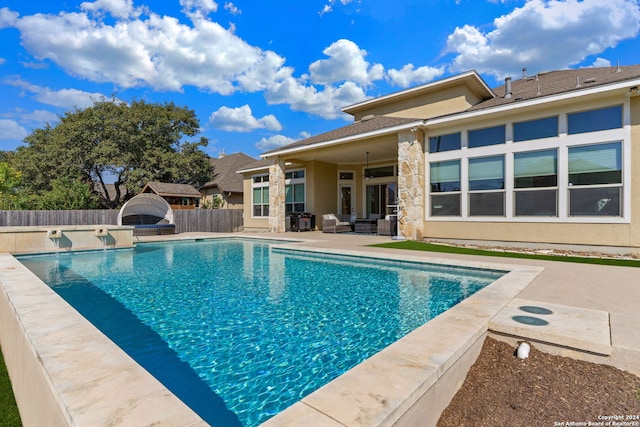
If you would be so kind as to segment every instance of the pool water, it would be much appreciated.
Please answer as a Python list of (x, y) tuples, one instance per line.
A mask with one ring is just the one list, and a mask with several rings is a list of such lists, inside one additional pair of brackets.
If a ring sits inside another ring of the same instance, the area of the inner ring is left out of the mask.
[(133, 250), (20, 257), (23, 263), (210, 424), (218, 426), (256, 426), (284, 409), (500, 277), (504, 272), (440, 266), (277, 249), (273, 242), (248, 239), (211, 239), (177, 243), (140, 244)]

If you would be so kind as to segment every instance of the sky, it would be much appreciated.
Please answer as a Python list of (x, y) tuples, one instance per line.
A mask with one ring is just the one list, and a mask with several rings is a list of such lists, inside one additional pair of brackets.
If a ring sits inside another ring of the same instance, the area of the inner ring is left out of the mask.
[(200, 122), (200, 134), (187, 140), (209, 139), (204, 151), (212, 157), (240, 152), (259, 158), (260, 153), (349, 124), (354, 119), (340, 110), (345, 106), (475, 69), (492, 88), (502, 84), (505, 77), (521, 78), (524, 67), (529, 75), (548, 70), (584, 67), (640, 64), (640, 3), (635, 0), (529, 0), (390, 0), (221, 0), (92, 0), (1, 0), (0, 5), (0, 150), (15, 150), (30, 133), (49, 124), (55, 126), (66, 112), (85, 108), (104, 98), (124, 101), (169, 102), (194, 110)]

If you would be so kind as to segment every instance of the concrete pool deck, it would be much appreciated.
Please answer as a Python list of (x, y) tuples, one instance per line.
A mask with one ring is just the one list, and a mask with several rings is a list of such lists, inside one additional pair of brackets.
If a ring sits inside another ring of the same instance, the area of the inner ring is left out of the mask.
[[(390, 237), (329, 234), (307, 232), (303, 233), (236, 233), (230, 237), (251, 237), (301, 240), (293, 246), (303, 249), (440, 263), (467, 264), (496, 268), (503, 266), (518, 271), (459, 304), (457, 308), (438, 317), (265, 423), (269, 426), (299, 425), (302, 418), (307, 426), (371, 426), (375, 425), (420, 426), (434, 425), (441, 411), (463, 381), (469, 366), (475, 361), (485, 336), (489, 334), (508, 341), (528, 340), (546, 351), (612, 365), (640, 375), (640, 339), (634, 327), (640, 323), (640, 269), (505, 258), (484, 257), (373, 248), (367, 245), (391, 241)], [(67, 406), (75, 406), (74, 418), (49, 425), (101, 425), (100, 420), (116, 425), (147, 425), (154, 421), (164, 425), (205, 425), (202, 421), (170, 400), (164, 387), (145, 378), (142, 382), (157, 390), (141, 397), (123, 392), (130, 376), (139, 376), (133, 365), (122, 370), (119, 365), (125, 362), (107, 357), (105, 353), (89, 347), (88, 330), (79, 337), (88, 360), (93, 357), (103, 361), (111, 371), (99, 374), (86, 364), (74, 366), (82, 357), (77, 354), (54, 353), (65, 348), (61, 342), (78, 320), (65, 317), (60, 306), (60, 319), (65, 319), (62, 325), (51, 326), (52, 317), (31, 318), (40, 331), (27, 337), (50, 345), (36, 355), (55, 362), (47, 367), (47, 382), (62, 382), (63, 389), (58, 391)], [(512, 318), (528, 306), (545, 308), (553, 314), (523, 313), (548, 321), (546, 326), (517, 324)], [(135, 238), (140, 242), (222, 237), (215, 233), (191, 233), (171, 236), (152, 236)], [(30, 288), (23, 298), (30, 315), (37, 316), (42, 301), (36, 288)], [(92, 379), (72, 389), (70, 374), (84, 375), (91, 373)], [(4, 269), (0, 262), (0, 281), (11, 275), (21, 274), (12, 265)], [(0, 307), (3, 328), (13, 306)], [(163, 409), (174, 408), (169, 418), (161, 418)], [(153, 418), (144, 418), (151, 405)], [(82, 399), (88, 394), (92, 401), (83, 403)], [(106, 408), (110, 404), (118, 405), (117, 410)], [(51, 332), (44, 332), (44, 327), (51, 327)], [(21, 347), (29, 344), (18, 340)], [(106, 394), (100, 399), (97, 392)]]

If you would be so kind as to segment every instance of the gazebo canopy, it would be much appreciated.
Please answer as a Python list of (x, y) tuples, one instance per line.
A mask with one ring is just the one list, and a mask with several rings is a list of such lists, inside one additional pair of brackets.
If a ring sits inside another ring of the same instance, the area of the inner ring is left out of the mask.
[(174, 224), (174, 219), (173, 211), (165, 199), (153, 193), (142, 193), (127, 201), (122, 207), (117, 217), (118, 225), (153, 224), (163, 223)]

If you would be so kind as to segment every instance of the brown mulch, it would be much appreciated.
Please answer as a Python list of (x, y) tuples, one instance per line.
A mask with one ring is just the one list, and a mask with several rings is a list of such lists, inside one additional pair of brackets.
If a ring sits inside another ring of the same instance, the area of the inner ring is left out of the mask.
[(529, 357), (521, 360), (515, 356), (515, 347), (489, 337), (485, 341), (480, 355), (470, 370), (461, 388), (441, 416), (436, 427), (533, 426), (545, 427), (588, 426), (640, 426), (640, 377), (612, 367), (544, 353), (538, 350), (532, 345)]

